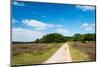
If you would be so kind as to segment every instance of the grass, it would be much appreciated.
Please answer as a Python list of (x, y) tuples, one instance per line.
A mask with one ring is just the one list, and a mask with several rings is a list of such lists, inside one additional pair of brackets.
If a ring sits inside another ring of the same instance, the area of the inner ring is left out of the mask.
[(54, 53), (62, 46), (60, 45), (64, 45), (61, 43), (53, 43), (49, 44), (13, 44), (12, 47), (12, 65), (19, 65), (34, 64), (40, 64), (47, 60), (47, 59), (53, 55), (53, 53)]
[(86, 61), (95, 61), (96, 60), (96, 56), (95, 52), (96, 54), (95, 49), (95, 42), (82, 43), (80, 42), (70, 42), (69, 45), (69, 47), (71, 54), (73, 62)]

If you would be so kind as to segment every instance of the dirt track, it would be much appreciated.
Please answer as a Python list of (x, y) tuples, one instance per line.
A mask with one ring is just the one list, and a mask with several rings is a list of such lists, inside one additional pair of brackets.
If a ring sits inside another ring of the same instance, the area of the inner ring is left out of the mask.
[(55, 53), (54, 52), (54, 56), (53, 54), (46, 62), (43, 63), (57, 63), (68, 62), (72, 62), (71, 56), (70, 53), (69, 48), (67, 43), (63, 43), (65, 44)]

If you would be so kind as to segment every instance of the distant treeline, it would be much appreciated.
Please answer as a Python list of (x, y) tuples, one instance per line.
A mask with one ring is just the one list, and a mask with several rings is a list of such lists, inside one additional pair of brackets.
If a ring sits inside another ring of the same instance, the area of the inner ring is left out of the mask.
[(12, 44), (30, 44), (34, 42), (32, 42), (12, 42)]
[(87, 41), (96, 41), (96, 34), (94, 33), (80, 34), (79, 33), (75, 34), (73, 35), (75, 36), (64, 36), (58, 33), (52, 33), (45, 35), (41, 38), (39, 39), (34, 40), (36, 41), (28, 42), (12, 42), (15, 44), (22, 44), (20, 43), (24, 44), (35, 43), (60, 43), (70, 41), (81, 41), (85, 43)]
[(56, 33), (52, 33), (50, 34), (44, 35), (41, 39), (37, 39), (33, 42), (38, 43), (53, 43), (57, 42), (58, 43), (70, 41), (83, 41), (81, 42), (90, 41), (95, 41), (96, 39), (96, 34), (94, 33), (80, 34), (79, 33), (75, 34), (73, 35), (75, 36), (64, 36), (60, 34)]

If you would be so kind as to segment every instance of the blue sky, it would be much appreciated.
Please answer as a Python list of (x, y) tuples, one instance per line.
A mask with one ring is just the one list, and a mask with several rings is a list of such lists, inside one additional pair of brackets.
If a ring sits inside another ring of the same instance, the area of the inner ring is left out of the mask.
[(38, 38), (40, 38), (44, 35), (51, 33), (59, 33), (65, 36), (71, 36), (75, 34), (76, 33), (83, 33), (81, 34), (88, 33), (95, 33), (95, 7), (93, 6), (85, 6), (77, 5), (61, 4), (54, 4), (44, 3), (28, 2), (19, 2), (13, 1), (12, 4), (12, 40), (15, 41), (32, 41)]

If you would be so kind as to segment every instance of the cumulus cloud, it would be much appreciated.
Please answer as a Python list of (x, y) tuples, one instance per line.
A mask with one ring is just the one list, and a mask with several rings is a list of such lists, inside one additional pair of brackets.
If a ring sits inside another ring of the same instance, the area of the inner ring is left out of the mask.
[(57, 29), (58, 32), (66, 33), (70, 32), (66, 29)]
[(68, 29), (64, 29), (60, 28), (62, 29), (58, 28), (57, 30), (57, 34), (58, 33), (65, 35), (70, 32), (69, 31)]
[(56, 27), (65, 27), (63, 25), (59, 24), (57, 24)]
[(12, 31), (12, 40), (15, 41), (21, 41), (25, 42), (37, 40), (35, 39), (40, 38), (47, 33), (39, 31), (33, 31), (28, 29), (18, 28), (13, 28)]
[(35, 30), (44, 30), (48, 28), (61, 27), (63, 25), (58, 24), (56, 25), (43, 22), (36, 20), (30, 20), (26, 19), (21, 21), (23, 22), (21, 23), (27, 24), (25, 25), (31, 26), (35, 28)]
[(93, 24), (83, 23), (81, 27), (86, 31), (91, 31), (95, 29), (95, 24)]
[(81, 9), (83, 11), (95, 10), (95, 7), (93, 6), (83, 6), (77, 5), (76, 8)]
[(25, 6), (24, 3), (16, 2), (12, 2), (13, 5), (18, 6)]

